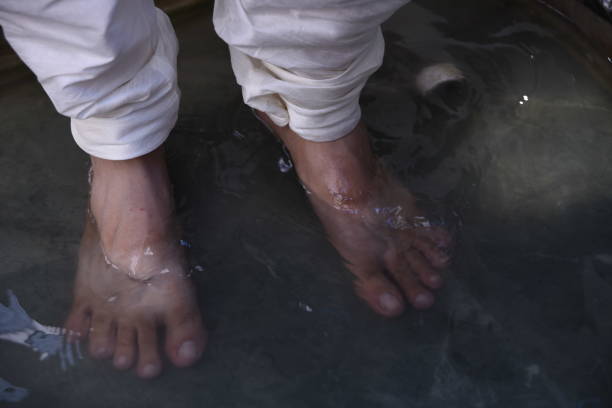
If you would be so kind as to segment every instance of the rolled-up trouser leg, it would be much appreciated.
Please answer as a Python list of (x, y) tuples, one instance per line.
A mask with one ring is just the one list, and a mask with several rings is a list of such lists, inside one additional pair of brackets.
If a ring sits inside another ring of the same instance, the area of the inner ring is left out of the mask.
[(0, 24), (8, 41), (17, 53), (35, 74), (59, 113), (71, 118), (72, 133), (77, 144), (89, 154), (105, 159), (123, 160), (141, 156), (157, 148), (167, 137), (176, 120), (180, 98), (176, 75), (176, 61), (178, 46), (172, 26), (167, 16), (154, 7), (153, 0), (108, 0), (98, 1), (76, 0), (0, 0)]
[(213, 21), (217, 32), (229, 45), (232, 65), (237, 81), (242, 87), (244, 100), (247, 105), (264, 112), (279, 126), (287, 125), (301, 137), (314, 141), (332, 141), (344, 136), (354, 128), (360, 119), (359, 95), (368, 78), (382, 63), (384, 44), (380, 24), (408, 0), (216, 0)]

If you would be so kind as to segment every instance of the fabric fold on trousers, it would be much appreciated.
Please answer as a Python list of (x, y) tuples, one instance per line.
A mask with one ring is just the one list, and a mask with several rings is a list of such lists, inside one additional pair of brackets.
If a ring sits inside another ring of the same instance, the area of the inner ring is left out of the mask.
[(244, 102), (251, 107), (266, 112), (278, 126), (288, 126), (300, 136), (306, 139), (319, 142), (332, 141), (344, 136), (356, 126), (360, 119), (359, 96), (367, 80), (381, 66), (384, 53), (384, 40), (379, 25), (408, 0), (312, 0), (308, 2), (297, 0), (216, 0), (213, 20), (216, 31), (229, 45), (232, 65), (237, 81), (242, 88)]
[[(148, 0), (106, 0), (99, 2), (76, 0), (1, 0), (0, 5), (0, 24), (9, 43), (35, 74), (59, 112), (71, 118), (71, 129), (77, 144), (89, 154), (105, 159), (122, 160), (140, 156), (157, 148), (167, 137), (176, 120), (180, 98), (176, 75), (177, 41), (169, 19)], [(360, 119), (359, 95), (367, 79), (381, 65), (384, 47), (380, 24), (408, 0), (216, 0), (214, 15), (215, 30), (229, 44), (233, 68), (247, 104), (268, 114), (280, 126), (288, 125), (301, 136), (316, 141), (335, 140), (351, 130)]]
[(162, 11), (155, 8), (152, 0), (105, 0), (97, 3), (80, 0), (1, 0), (0, 5), (0, 24), (9, 43), (24, 62), (33, 71), (59, 113), (71, 118), (72, 134), (78, 145), (89, 154), (105, 159), (122, 160), (140, 156), (153, 150), (163, 143), (176, 121), (180, 97), (176, 76), (177, 41), (170, 21)]
[(76, 143), (86, 152), (97, 157), (115, 160), (123, 160), (138, 157), (151, 152), (164, 143), (177, 120), (180, 101), (180, 91), (177, 84), (176, 64), (178, 49), (178, 44), (171, 24), (167, 16), (160, 10), (156, 10), (158, 41), (150, 58), (130, 80), (96, 103), (95, 108), (84, 117), (73, 117), (71, 121), (71, 130)]

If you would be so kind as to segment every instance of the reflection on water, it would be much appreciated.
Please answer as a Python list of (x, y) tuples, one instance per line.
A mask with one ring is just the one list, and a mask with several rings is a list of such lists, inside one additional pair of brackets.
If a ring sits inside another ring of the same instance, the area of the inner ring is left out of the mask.
[[(612, 327), (609, 314), (612, 307), (612, 96), (573, 58), (555, 34), (501, 1), (467, 1), (459, 8), (444, 0), (429, 0), (405, 6), (385, 27), (387, 47), (385, 64), (364, 90), (361, 103), (375, 150), (400, 183), (416, 193), (435, 221), (458, 226), (454, 265), (446, 274), (448, 281), (431, 312), (408, 311), (403, 317), (388, 321), (372, 314), (352, 293), (350, 276), (329, 244), (298, 183), (289, 158), (241, 103), (223, 44), (216, 39), (205, 15), (176, 24), (181, 43), (182, 114), (167, 148), (178, 207), (192, 264), (202, 271), (194, 276), (211, 341), (201, 364), (190, 370), (169, 369), (154, 385), (114, 371), (109, 364), (85, 358), (70, 370), (38, 361), (39, 355), (22, 346), (0, 341), (0, 393), (0, 402), (26, 393), (12, 383), (31, 390), (18, 406), (155, 406), (162, 400), (171, 405), (330, 407), (602, 407), (610, 405)], [(35, 324), (28, 316), (59, 326), (69, 309), (75, 256), (87, 197), (87, 160), (70, 141), (66, 120), (58, 117), (35, 82), (20, 84), (2, 94), (0, 118), (3, 145), (0, 151), (0, 218), (1, 290), (13, 289), (26, 309), (4, 306), (0, 325), (9, 309), (25, 325)], [(436, 63), (453, 63), (466, 79), (422, 95), (414, 81), (423, 67)], [(33, 336), (39, 350), (65, 351), (63, 343)], [(392, 222), (399, 222), (393, 207), (380, 210)], [(40, 330), (29, 326), (28, 337)]]

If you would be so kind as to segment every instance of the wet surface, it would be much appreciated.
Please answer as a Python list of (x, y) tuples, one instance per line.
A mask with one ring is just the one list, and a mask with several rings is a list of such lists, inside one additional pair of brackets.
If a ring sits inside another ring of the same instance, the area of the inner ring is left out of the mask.
[[(279, 407), (601, 407), (611, 406), (612, 268), (612, 97), (550, 32), (529, 21), (503, 1), (468, 1), (459, 9), (442, 0), (416, 2), (399, 11), (385, 27), (388, 50), (384, 65), (363, 92), (362, 105), (376, 151), (407, 186), (453, 216), (459, 228), (455, 264), (448, 272), (449, 281), (431, 312), (411, 312), (391, 321), (376, 316), (352, 293), (351, 278), (325, 237), (292, 170), (287, 168), (281, 147), (241, 103), (224, 44), (214, 35), (207, 13), (176, 21), (182, 47), (179, 66), (183, 98), (180, 118), (167, 146), (178, 208), (192, 264), (203, 267), (194, 276), (211, 341), (201, 363), (190, 369), (167, 368), (161, 378), (148, 383), (87, 357), (63, 372), (57, 359), (42, 360), (28, 348), (0, 340), (0, 378), (30, 392), (17, 406), (142, 407), (156, 406)], [(86, 207), (88, 158), (71, 141), (67, 119), (57, 116), (39, 86), (31, 80), (6, 88), (0, 97), (0, 199), (3, 207), (0, 213), (0, 292), (12, 289), (29, 316), (45, 325), (60, 326), (69, 309), (76, 254)], [(436, 62), (453, 62), (465, 73), (466, 81), (420, 97), (413, 84), (420, 67)]]

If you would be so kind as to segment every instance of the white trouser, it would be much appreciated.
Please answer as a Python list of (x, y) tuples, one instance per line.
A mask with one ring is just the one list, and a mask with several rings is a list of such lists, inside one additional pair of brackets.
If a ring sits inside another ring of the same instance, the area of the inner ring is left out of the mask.
[(302, 137), (314, 141), (330, 141), (342, 137), (355, 127), (360, 118), (359, 95), (369, 76), (381, 65), (384, 52), (384, 43), (380, 26), (392, 13), (410, 0), (216, 0), (213, 20), (216, 31), (229, 45), (233, 69), (238, 83), (242, 86), (244, 101), (251, 107), (266, 112), (278, 126), (288, 126)]
[(119, 160), (133, 158), (150, 152), (164, 142), (176, 120), (179, 102), (179, 92), (176, 80), (176, 56), (178, 48), (175, 35), (167, 16), (153, 6), (153, 0), (0, 0), (0, 22), (6, 38), (16, 52), (35, 74), (58, 111), (71, 118), (72, 133), (77, 144), (89, 154), (102, 158)]
[[(140, 156), (157, 148), (167, 137), (176, 120), (179, 101), (176, 73), (177, 41), (169, 19), (153, 5), (153, 0), (0, 0), (0, 24), (9, 43), (34, 73), (60, 113), (70, 117), (72, 133), (78, 145), (89, 154), (106, 159), (121, 160)], [(329, 141), (341, 137), (356, 125), (360, 117), (359, 94), (367, 79), (381, 64), (384, 46), (379, 25), (407, 0), (216, 0), (214, 22), (218, 34), (229, 44), (233, 68), (247, 104), (268, 114), (279, 126), (289, 125), (299, 136), (316, 141)]]

